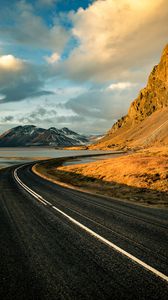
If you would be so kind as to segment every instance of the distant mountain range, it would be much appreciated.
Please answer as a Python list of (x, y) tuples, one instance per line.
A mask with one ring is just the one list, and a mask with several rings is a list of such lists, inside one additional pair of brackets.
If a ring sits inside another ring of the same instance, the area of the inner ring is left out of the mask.
[(48, 128), (50, 129), (39, 128), (33, 125), (27, 125), (25, 126), (18, 126), (7, 131), (1, 135), (0, 136), (0, 147), (14, 147), (37, 146), (54, 146), (59, 147), (74, 146), (88, 144), (89, 140), (89, 137), (82, 135), (79, 134), (67, 128), (58, 129), (54, 127)]

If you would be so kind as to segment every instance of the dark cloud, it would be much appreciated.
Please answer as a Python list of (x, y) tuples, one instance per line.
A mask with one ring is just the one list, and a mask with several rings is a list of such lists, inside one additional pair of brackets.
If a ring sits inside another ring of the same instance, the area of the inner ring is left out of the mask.
[(25, 123), (40, 124), (41, 122), (46, 123), (53, 123), (53, 118), (54, 120), (57, 114), (57, 111), (54, 109), (47, 109), (43, 107), (38, 107), (40, 108), (35, 108), (34, 111), (31, 112), (20, 118), (18, 118), (18, 121), (21, 122)]
[(31, 64), (25, 63), (23, 63), (23, 67), (20, 69), (15, 71), (10, 69), (5, 71), (0, 69), (0, 94), (4, 96), (0, 101), (0, 103), (12, 102), (19, 101), (29, 98), (39, 97), (45, 95), (49, 95), (53, 94), (53, 92), (45, 90), (44, 87), (45, 81), (48, 77), (48, 71), (46, 67), (40, 66), (36, 66)]
[(2, 120), (4, 122), (10, 122), (14, 120), (14, 117), (10, 115), (3, 117)]
[(24, 100), (24, 99), (37, 97), (46, 95), (50, 95), (54, 93), (52, 92), (43, 90), (39, 91), (38, 90), (38, 85), (35, 85), (34, 81), (33, 84), (31, 81), (26, 83), (21, 81), (20, 80), (19, 84), (15, 83), (16, 85), (11, 87), (7, 87), (0, 89), (0, 92), (5, 96), (0, 102), (3, 103), (18, 101)]

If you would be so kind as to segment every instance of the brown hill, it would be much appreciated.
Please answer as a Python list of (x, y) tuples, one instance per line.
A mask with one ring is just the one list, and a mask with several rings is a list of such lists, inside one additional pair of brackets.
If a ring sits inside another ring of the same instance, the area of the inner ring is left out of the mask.
[(92, 146), (92, 148), (97, 147), (101, 149), (110, 148), (129, 148), (148, 147), (153, 145), (157, 146), (164, 145), (162, 146), (168, 145), (168, 108), (164, 108), (157, 111), (135, 126), (133, 127), (125, 126), (119, 129), (112, 133), (107, 134), (105, 138), (98, 144)]
[(96, 144), (91, 148), (99, 148), (122, 147), (128, 147), (147, 146), (155, 144), (162, 145), (168, 144), (168, 138), (166, 132), (168, 132), (168, 44), (164, 50), (161, 59), (160, 63), (154, 67), (149, 77), (148, 82), (146, 87), (140, 91), (139, 95), (132, 103), (129, 110), (127, 115), (123, 117), (114, 124), (112, 128), (103, 139), (102, 139)]

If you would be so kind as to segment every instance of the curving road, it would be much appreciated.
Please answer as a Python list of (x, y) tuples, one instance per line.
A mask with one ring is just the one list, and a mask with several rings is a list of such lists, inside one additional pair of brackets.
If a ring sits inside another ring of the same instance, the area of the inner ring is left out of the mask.
[(80, 299), (168, 299), (168, 210), (146, 208), (118, 201), (64, 188), (40, 178), (31, 172), (31, 165), (25, 165), (20, 168), (8, 168), (0, 171), (0, 256), (0, 299)]

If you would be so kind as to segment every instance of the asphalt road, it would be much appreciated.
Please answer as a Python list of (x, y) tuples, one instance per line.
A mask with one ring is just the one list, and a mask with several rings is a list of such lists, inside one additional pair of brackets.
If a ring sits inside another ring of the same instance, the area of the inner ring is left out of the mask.
[[(25, 166), (14, 173), (14, 168), (5, 169), (0, 171), (0, 300), (25, 299), (113, 299), (168, 299), (168, 282), (166, 278), (168, 274), (168, 210), (146, 208), (114, 200), (83, 193), (58, 186), (42, 179), (32, 173), (30, 165)], [(34, 194), (29, 190), (25, 191), (26, 187), (30, 188)], [(21, 182), (16, 181), (16, 174)], [(146, 266), (152, 267), (150, 271)], [(120, 248), (115, 250), (115, 246)]]

